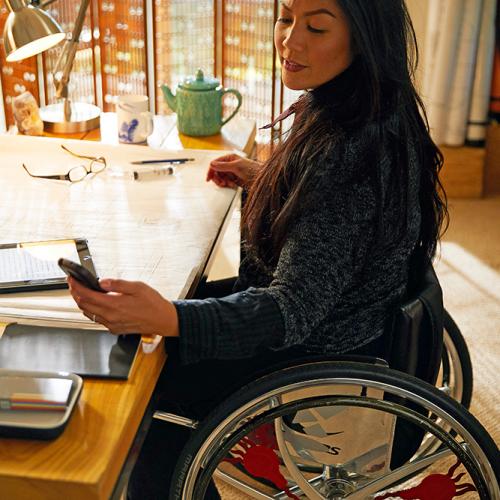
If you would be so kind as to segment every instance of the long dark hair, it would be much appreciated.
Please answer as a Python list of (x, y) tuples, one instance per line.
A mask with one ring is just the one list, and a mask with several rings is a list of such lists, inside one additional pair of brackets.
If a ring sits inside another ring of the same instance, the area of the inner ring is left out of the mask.
[[(306, 92), (297, 103), (294, 123), (285, 140), (278, 145), (250, 188), (242, 214), (242, 234), (248, 246), (254, 249), (269, 264), (276, 262), (291, 222), (300, 208), (301, 194), (310, 176), (308, 168), (325, 148), (331, 147), (332, 131), (337, 130), (340, 138), (342, 131), (365, 127), (365, 143), (375, 151), (389, 133), (401, 171), (395, 172), (393, 181), (401, 193), (401, 220), (406, 219), (406, 185), (408, 181), (408, 141), (416, 148), (416, 160), (421, 167), (419, 197), (422, 218), (419, 238), (415, 253), (423, 266), (434, 256), (443, 221), (447, 220), (446, 197), (438, 177), (443, 161), (443, 156), (429, 135), (429, 128), (423, 104), (414, 87), (413, 79), (418, 60), (418, 52), (415, 33), (404, 0), (337, 0), (349, 20), (354, 61), (348, 69), (331, 82), (311, 92)], [(380, 180), (381, 172), (363, 172), (376, 180)], [(386, 118), (397, 116), (397, 123)], [(379, 209), (379, 223), (382, 216), (382, 205)]]

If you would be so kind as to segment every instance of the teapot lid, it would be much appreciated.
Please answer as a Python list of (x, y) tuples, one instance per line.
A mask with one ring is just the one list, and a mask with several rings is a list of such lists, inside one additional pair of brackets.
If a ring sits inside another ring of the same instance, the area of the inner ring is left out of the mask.
[(211, 90), (216, 88), (221, 84), (217, 79), (210, 77), (204, 77), (203, 71), (199, 68), (196, 73), (196, 77), (189, 77), (182, 82), (179, 87), (184, 89), (196, 91), (200, 91)]

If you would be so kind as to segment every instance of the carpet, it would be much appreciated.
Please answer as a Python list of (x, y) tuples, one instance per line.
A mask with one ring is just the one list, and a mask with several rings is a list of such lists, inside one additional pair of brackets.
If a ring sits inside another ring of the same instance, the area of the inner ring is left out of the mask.
[(489, 432), (498, 445), (500, 441), (500, 393), (498, 371), (500, 364), (500, 274), (454, 242), (443, 242), (440, 256), (435, 265), (443, 290), (445, 307), (452, 316), (459, 327), (466, 341), (471, 356), (474, 378), (473, 398), (470, 410)]

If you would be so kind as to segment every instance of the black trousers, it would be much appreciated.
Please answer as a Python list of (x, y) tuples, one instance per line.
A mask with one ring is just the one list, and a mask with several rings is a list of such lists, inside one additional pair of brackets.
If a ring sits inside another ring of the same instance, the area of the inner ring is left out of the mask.
[[(306, 355), (303, 348), (299, 346), (276, 352), (266, 350), (259, 352), (257, 356), (247, 359), (231, 361), (211, 360), (189, 365), (182, 365), (179, 360), (177, 339), (166, 339), (168, 358), (156, 387), (156, 409), (195, 419), (201, 420), (231, 393), (248, 383), (280, 366), (285, 366)], [(129, 482), (128, 500), (167, 500), (173, 471), (179, 455), (190, 435), (189, 429), (158, 420), (153, 420)], [(231, 293), (233, 279), (203, 284), (198, 288), (196, 298), (224, 296)], [(349, 354), (356, 354), (384, 357), (385, 347), (383, 339), (377, 339), (366, 346)], [(205, 496), (205, 500), (212, 500), (220, 498), (213, 483)]]

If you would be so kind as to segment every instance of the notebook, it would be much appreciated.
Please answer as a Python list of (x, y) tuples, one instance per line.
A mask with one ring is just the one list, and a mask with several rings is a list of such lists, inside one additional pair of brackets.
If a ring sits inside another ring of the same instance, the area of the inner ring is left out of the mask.
[(139, 335), (115, 336), (106, 331), (48, 327), (16, 324), (10, 324), (0, 339), (0, 368), (14, 370), (27, 370), (41, 372), (66, 372), (75, 373), (81, 376), (120, 379), (127, 379), (141, 340)]

